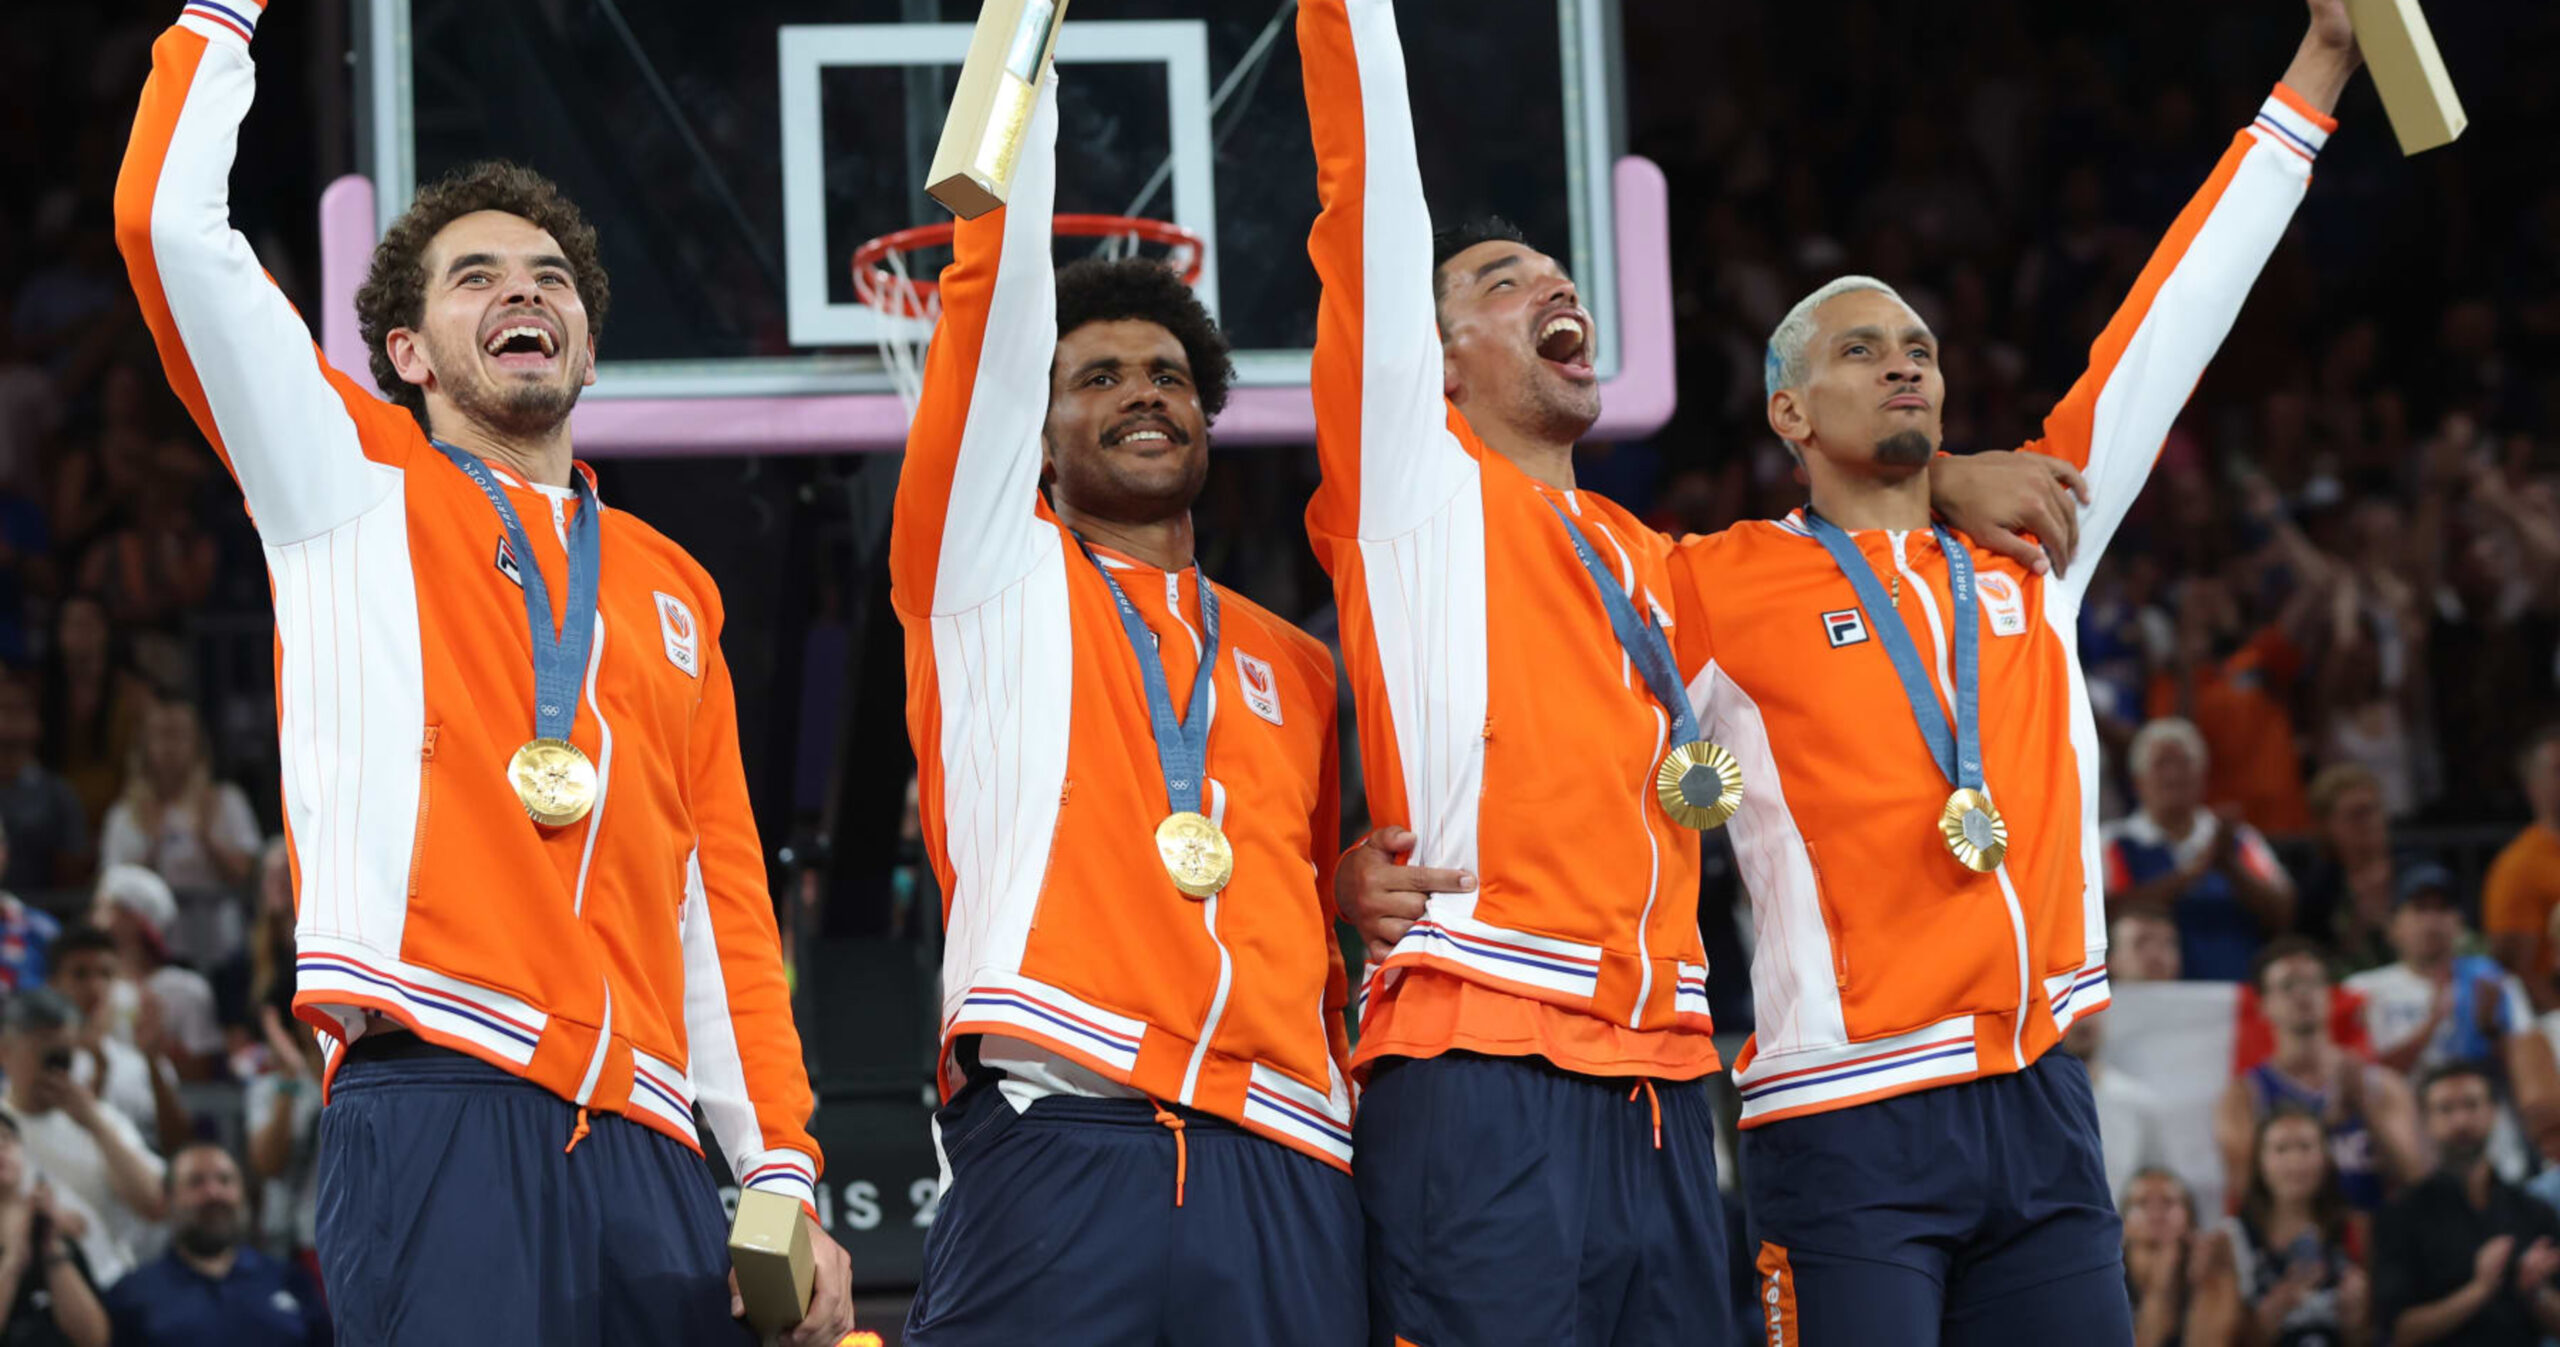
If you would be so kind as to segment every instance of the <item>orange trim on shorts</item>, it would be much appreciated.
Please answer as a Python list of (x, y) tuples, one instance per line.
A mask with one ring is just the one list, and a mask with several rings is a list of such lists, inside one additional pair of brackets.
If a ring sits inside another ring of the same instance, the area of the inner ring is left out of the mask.
[(1758, 1295), (1765, 1321), (1765, 1341), (1768, 1347), (1794, 1347), (1801, 1342), (1795, 1285), (1788, 1249), (1763, 1241), (1756, 1264), (1759, 1275)]

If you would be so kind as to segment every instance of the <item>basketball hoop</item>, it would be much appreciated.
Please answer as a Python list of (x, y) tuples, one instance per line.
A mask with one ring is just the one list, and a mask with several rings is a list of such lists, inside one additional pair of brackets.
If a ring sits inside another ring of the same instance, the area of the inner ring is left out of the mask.
[[(881, 351), (902, 400), (911, 416), (921, 391), (922, 359), (940, 310), (939, 284), (931, 275), (917, 276), (908, 261), (929, 249), (949, 249), (956, 235), (956, 222), (942, 221), (896, 231), (870, 240), (855, 250), (850, 264), (857, 297), (882, 318)], [(1188, 285), (1198, 283), (1205, 265), (1205, 243), (1198, 234), (1178, 224), (1130, 216), (1099, 214), (1059, 214), (1052, 220), (1055, 237), (1100, 239), (1098, 255), (1115, 258), (1149, 255), (1141, 249), (1162, 249), (1162, 260)]]

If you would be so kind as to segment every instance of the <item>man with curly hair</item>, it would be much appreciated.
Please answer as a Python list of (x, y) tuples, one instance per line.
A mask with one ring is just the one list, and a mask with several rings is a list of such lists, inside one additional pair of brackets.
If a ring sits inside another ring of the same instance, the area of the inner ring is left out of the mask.
[(946, 897), (941, 1108), (935, 1128), (948, 1186), (930, 1233), (906, 1340), (924, 1347), (1072, 1340), (1174, 1344), (1361, 1343), (1365, 1324), (1359, 1211), (1351, 1183), (1343, 967), (1323, 893), (1339, 838), (1334, 667), (1326, 647), (1203, 574), (1191, 514), (1231, 373), (1224, 340), (1180, 279), (1151, 261), (1080, 261), (1052, 275), (1055, 86), (1044, 88), (1008, 208), (959, 225), (897, 499), (891, 546), (893, 597), (908, 636), (909, 712), (927, 842)]
[(801, 1199), (819, 1255), (817, 1296), (789, 1344), (835, 1343), (851, 1326), (845, 1254), (815, 1224), (812, 1100), (788, 1003), (761, 850), (747, 799), (716, 587), (696, 561), (644, 523), (600, 504), (592, 472), (572, 460), (569, 413), (593, 372), (609, 295), (592, 228), (549, 181), (515, 164), (480, 163), (424, 190), (380, 244), (358, 303), (382, 400), (318, 360), (306, 329), (228, 221), (227, 177), (255, 78), (249, 48), (263, 4), (194, 0), (157, 44), (116, 196), (117, 236), (172, 384), (239, 483), (266, 549), (275, 600), (281, 753), (297, 903), (295, 1016), (323, 1036), (327, 1065), (317, 1240), (341, 1337), (385, 1344), (689, 1344), (746, 1339), (725, 1282), (724, 1221), (692, 1114), (699, 1105), (739, 1181)]

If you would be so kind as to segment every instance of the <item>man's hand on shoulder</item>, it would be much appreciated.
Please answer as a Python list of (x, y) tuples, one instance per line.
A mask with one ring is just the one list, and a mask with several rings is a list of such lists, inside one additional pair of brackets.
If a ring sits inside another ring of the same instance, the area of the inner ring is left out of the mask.
[(2038, 574), (2063, 575), (2076, 551), (2080, 508), (2092, 500), (2086, 481), (2072, 465), (2049, 455), (2027, 452), (1992, 452), (1966, 455), (1941, 455), (1930, 464), (1931, 508), (1949, 524), (1977, 544)]

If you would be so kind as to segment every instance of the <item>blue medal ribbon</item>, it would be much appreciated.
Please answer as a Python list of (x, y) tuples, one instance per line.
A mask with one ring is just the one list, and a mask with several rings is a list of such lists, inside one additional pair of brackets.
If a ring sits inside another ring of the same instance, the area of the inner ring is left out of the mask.
[(1591, 543), (1562, 507), (1551, 498), (1546, 500), (1562, 522), (1581, 563), (1591, 575), (1617, 640), (1671, 720), (1670, 747), (1675, 748), (1700, 740), (1701, 734), (1673, 653), (1665, 636), (1649, 615), (1640, 616), (1625, 589), (1601, 561)]
[(1979, 743), (1978, 698), (1979, 639), (1978, 601), (1969, 553), (1945, 526), (1933, 524), (1932, 530), (1948, 562), (1953, 600), (1953, 669), (1957, 720), (1952, 732), (1917, 648), (1875, 571), (1846, 532), (1808, 507), (1805, 512), (1807, 526), (1851, 584), (1871, 629), (1884, 646), (1903, 687), (1919, 729), (1935, 761), (1951, 786), (1980, 791), (1985, 783)]
[(1166, 673), (1153, 634), (1108, 567), (1080, 537), (1077, 544), (1109, 587), (1126, 635), (1144, 679), (1154, 739), (1171, 812), (1207, 814), (1202, 805), (1209, 726), (1208, 706), (1219, 642), (1218, 599), (1196, 563), (1190, 568), (1200, 600), (1203, 650), (1185, 716), (1177, 720)]
[(526, 606), (535, 673), (535, 738), (569, 740), (578, 696), (593, 643), (600, 574), (600, 506), (585, 476), (572, 469), (571, 478), (579, 507), (567, 530), (568, 590), (563, 624), (555, 632), (546, 582), (523, 525), (490, 469), (476, 456), (437, 439), (434, 445), (482, 490), (504, 524), (516, 556)]

